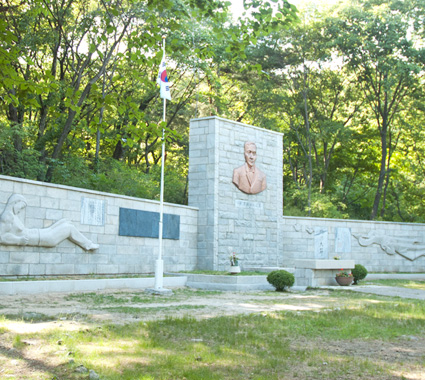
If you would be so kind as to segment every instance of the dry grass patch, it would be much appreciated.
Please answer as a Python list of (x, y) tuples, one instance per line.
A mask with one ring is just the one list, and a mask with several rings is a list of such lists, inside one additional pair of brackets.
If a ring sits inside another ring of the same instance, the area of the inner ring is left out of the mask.
[[(17, 308), (9, 305), (8, 313), (15, 310), (15, 317), (0, 317), (0, 379), (88, 379), (88, 373), (77, 372), (83, 368), (95, 371), (103, 380), (194, 379), (276, 380), (281, 379), (342, 379), (349, 380), (368, 379), (389, 380), (416, 379), (425, 368), (425, 302), (343, 291), (317, 291), (280, 293), (270, 292), (232, 293), (208, 292), (180, 289), (172, 297), (162, 298), (150, 296), (151, 303), (144, 293), (132, 291), (85, 293), (64, 296), (52, 295), (57, 303), (54, 309), (48, 309), (48, 302), (36, 297), (24, 312), (30, 316), (37, 311), (38, 321), (22, 320), (23, 310), (19, 298), (15, 300)], [(55, 321), (42, 321), (42, 310), (50, 310), (49, 318), (56, 317)], [(99, 322), (94, 316), (96, 312), (109, 317), (105, 322)], [(70, 308), (77, 309), (85, 313), (65, 314)]]

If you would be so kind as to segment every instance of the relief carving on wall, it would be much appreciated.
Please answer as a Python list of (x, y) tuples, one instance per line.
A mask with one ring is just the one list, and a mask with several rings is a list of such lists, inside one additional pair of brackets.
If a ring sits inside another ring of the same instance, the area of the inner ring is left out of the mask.
[(425, 244), (421, 241), (414, 239), (410, 238), (394, 237), (386, 235), (380, 235), (370, 231), (368, 235), (360, 235), (352, 234), (357, 239), (360, 246), (366, 247), (375, 244), (379, 245), (383, 251), (390, 255), (397, 254), (411, 261), (413, 261), (422, 256), (425, 256)]
[(298, 224), (293, 225), (294, 230), (298, 232), (302, 232), (304, 231), (308, 233), (309, 234), (313, 234), (315, 232), (314, 228), (306, 226), (301, 225), (297, 223)]
[(70, 220), (62, 219), (54, 223), (50, 227), (37, 229), (33, 228), (26, 228), (23, 222), (20, 218), (21, 211), (25, 209), (27, 205), (26, 199), (21, 194), (12, 194), (9, 198), (4, 210), (0, 216), (0, 245), (30, 246), (51, 247), (55, 247), (63, 241), (67, 239), (87, 251), (99, 249), (99, 245), (94, 243), (77, 230)]
[(232, 182), (239, 190), (247, 194), (257, 194), (265, 190), (267, 186), (266, 176), (255, 164), (257, 156), (257, 151), (256, 144), (252, 142), (246, 142), (244, 146), (244, 150), (245, 164), (235, 169), (234, 168)]
[[(368, 235), (351, 234), (358, 242), (360, 246), (367, 247), (376, 244), (380, 246), (383, 251), (390, 255), (398, 254), (408, 260), (413, 261), (424, 255), (425, 257), (425, 243), (417, 239), (410, 238), (396, 237), (378, 234), (372, 231), (367, 234)], [(315, 231), (313, 229), (296, 223), (293, 227), (296, 232), (306, 232), (310, 234)], [(351, 242), (348, 243), (351, 247)]]

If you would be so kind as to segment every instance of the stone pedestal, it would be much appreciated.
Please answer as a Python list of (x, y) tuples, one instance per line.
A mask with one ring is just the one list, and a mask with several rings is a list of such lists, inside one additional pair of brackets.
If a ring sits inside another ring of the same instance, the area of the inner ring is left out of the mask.
[(326, 260), (307, 259), (303, 260), (295, 260), (295, 280), (296, 278), (295, 286), (316, 287), (322, 286), (337, 285), (335, 278), (335, 275), (342, 269), (349, 271), (354, 268), (355, 264), (354, 260)]

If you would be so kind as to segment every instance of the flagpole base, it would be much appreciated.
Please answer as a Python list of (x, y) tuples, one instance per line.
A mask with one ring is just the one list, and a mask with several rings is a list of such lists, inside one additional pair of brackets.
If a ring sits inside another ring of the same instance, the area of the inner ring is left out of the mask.
[(163, 288), (163, 261), (162, 259), (158, 259), (156, 260), (155, 271), (155, 279), (154, 288), (149, 288), (145, 290), (146, 292), (157, 295), (169, 295), (173, 294), (172, 290)]

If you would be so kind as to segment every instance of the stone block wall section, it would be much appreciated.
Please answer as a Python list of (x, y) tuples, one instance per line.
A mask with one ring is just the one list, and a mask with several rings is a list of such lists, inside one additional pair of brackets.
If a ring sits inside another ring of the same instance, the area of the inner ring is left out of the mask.
[[(371, 272), (401, 272), (414, 273), (425, 272), (425, 224), (399, 223), (295, 217), (283, 216), (282, 155), (282, 134), (216, 117), (191, 120), (189, 154), (189, 206), (164, 204), (164, 213), (180, 216), (179, 240), (164, 239), (163, 259), (165, 272), (187, 271), (196, 269), (227, 270), (229, 263), (229, 256), (233, 251), (239, 256), (242, 268), (295, 268), (296, 260), (328, 260), (337, 255), (343, 260), (350, 260), (363, 265)], [(9, 177), (0, 175), (0, 215), (12, 194), (20, 194), (26, 198), (27, 206), (22, 215), (27, 228), (44, 228), (63, 218), (69, 219), (80, 232), (99, 246), (98, 250), (87, 252), (67, 239), (54, 248), (0, 245), (0, 276), (28, 276), (153, 273), (159, 249), (158, 238), (119, 236), (119, 208), (152, 212), (159, 212), (159, 202)], [(248, 140), (257, 144), (257, 166), (267, 175), (267, 189), (259, 194), (249, 195), (238, 190), (232, 182), (233, 169), (244, 164), (244, 144)], [(93, 207), (95, 212), (92, 216), (84, 207)]]
[[(331, 259), (335, 256), (339, 256), (341, 260), (354, 260), (356, 264), (363, 264), (370, 272), (379, 272), (410, 273), (425, 272), (425, 224), (351, 220), (342, 220), (319, 218), (304, 218), (283, 216), (280, 223), (282, 240), (279, 267), (294, 267), (296, 259)], [(369, 240), (363, 239), (359, 242), (358, 237), (369, 237)]]
[[(238, 255), (242, 266), (276, 266), (279, 258), (279, 221), (282, 215), (282, 134), (252, 126), (215, 117), (191, 120), (190, 131), (189, 160), (189, 205), (199, 208), (198, 231), (198, 264), (201, 269), (224, 270), (229, 266), (229, 256), (233, 251)], [(267, 175), (267, 189), (257, 194), (244, 194), (232, 182), (233, 170), (244, 164), (244, 144), (248, 141), (256, 143), (257, 149), (256, 166)]]
[[(154, 272), (155, 262), (158, 256), (159, 248), (158, 238), (150, 238), (126, 236), (119, 236), (119, 207), (154, 212), (159, 212), (159, 202), (39, 182), (0, 175), (0, 215), (11, 194), (21, 194), (26, 198), (27, 206), (22, 215), (26, 228), (42, 228), (47, 227), (59, 219), (65, 218), (71, 221), (81, 233), (99, 245), (99, 250), (87, 251), (67, 240), (52, 248), (0, 245), (0, 276), (82, 275), (95, 274), (133, 274)], [(168, 204), (164, 204), (164, 213), (180, 215), (180, 238), (177, 240), (163, 239), (164, 271), (194, 270), (197, 265), (197, 232), (198, 210), (192, 207)], [(103, 206), (104, 214), (93, 221), (85, 221), (82, 217), (82, 207), (84, 199)]]
[[(296, 259), (328, 260), (336, 256), (364, 265), (371, 272), (425, 272), (425, 224), (398, 223), (292, 217), (283, 216), (282, 198), (284, 189), (282, 185), (282, 134), (216, 117), (191, 120), (189, 154), (189, 205), (199, 208), (198, 229), (198, 269), (227, 270), (229, 253), (234, 252), (241, 258), (240, 265), (244, 268), (278, 267), (295, 268)], [(248, 140), (257, 144), (257, 165), (267, 176), (268, 187), (264, 192), (254, 195), (243, 194), (232, 183), (233, 170), (244, 163), (244, 144)]]

